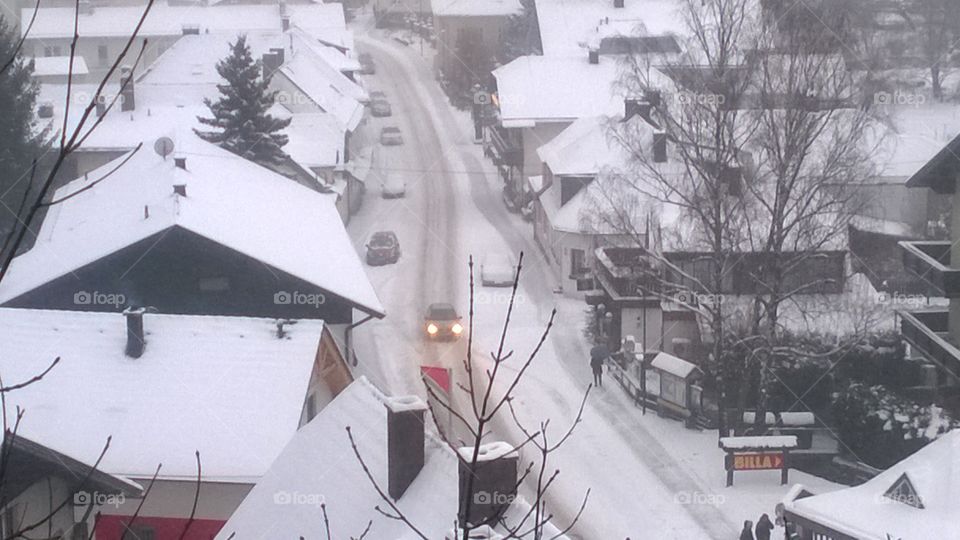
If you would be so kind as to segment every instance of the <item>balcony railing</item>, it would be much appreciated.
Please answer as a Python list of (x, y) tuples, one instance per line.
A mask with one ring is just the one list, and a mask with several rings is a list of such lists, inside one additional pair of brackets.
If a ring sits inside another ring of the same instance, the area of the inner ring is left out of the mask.
[(899, 311), (901, 332), (904, 338), (924, 356), (954, 373), (960, 373), (960, 350), (954, 344), (949, 341), (948, 326), (948, 310), (926, 310), (922, 311)]
[(944, 296), (950, 298), (960, 298), (960, 269), (951, 267), (950, 252), (951, 243), (947, 241), (900, 241), (899, 245), (903, 251), (903, 263), (907, 270), (918, 276), (928, 289), (928, 296)]
[(523, 164), (523, 154), (522, 147), (518, 144), (510, 140), (509, 136), (503, 132), (498, 127), (492, 126), (489, 131), (491, 145), (495, 154), (495, 158), (507, 166), (520, 168)]

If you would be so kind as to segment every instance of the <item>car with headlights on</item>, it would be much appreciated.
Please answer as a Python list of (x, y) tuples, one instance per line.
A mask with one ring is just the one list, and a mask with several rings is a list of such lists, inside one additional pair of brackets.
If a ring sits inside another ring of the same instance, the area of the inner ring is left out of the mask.
[(382, 197), (387, 199), (394, 198), (404, 198), (406, 191), (406, 180), (400, 175), (386, 172), (381, 183), (381, 193)]
[(464, 330), (460, 317), (453, 306), (448, 303), (434, 303), (429, 305), (425, 318), (425, 329), (427, 338), (433, 340), (456, 340), (461, 336)]

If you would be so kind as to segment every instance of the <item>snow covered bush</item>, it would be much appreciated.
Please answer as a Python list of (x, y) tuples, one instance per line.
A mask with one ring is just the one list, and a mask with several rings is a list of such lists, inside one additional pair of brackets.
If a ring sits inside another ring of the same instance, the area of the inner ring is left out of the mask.
[(833, 414), (843, 448), (849, 451), (853, 458), (878, 468), (886, 468), (908, 456), (949, 430), (959, 427), (960, 423), (935, 405), (924, 406), (895, 393), (885, 386), (877, 385), (870, 386), (862, 383), (852, 383), (849, 387), (834, 396)]

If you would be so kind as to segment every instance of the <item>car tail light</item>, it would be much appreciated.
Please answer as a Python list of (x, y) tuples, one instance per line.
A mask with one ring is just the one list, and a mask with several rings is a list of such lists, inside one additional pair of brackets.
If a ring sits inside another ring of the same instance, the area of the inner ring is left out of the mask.
[(427, 330), (428, 334), (433, 335), (437, 334), (438, 330), (439, 330), (437, 326), (435, 324), (431, 323), (427, 325)]
[(459, 323), (454, 323), (452, 327), (451, 328), (452, 332), (457, 335), (461, 334), (463, 330), (463, 326)]

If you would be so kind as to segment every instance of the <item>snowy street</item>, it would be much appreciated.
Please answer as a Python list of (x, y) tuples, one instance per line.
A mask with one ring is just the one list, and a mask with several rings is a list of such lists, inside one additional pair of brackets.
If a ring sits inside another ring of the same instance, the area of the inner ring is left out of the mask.
[[(559, 308), (555, 328), (519, 392), (524, 412), (531, 423), (549, 418), (558, 429), (572, 421), (590, 378), (587, 343), (581, 332), (584, 314), (582, 304), (552, 293), (556, 280), (531, 236), (531, 225), (505, 209), (498, 193), (496, 173), (473, 142), (468, 113), (455, 111), (434, 83), (415, 46), (405, 47), (385, 39), (364, 38), (358, 43), (372, 53), (380, 70), (369, 87), (386, 91), (394, 106), (394, 118), (371, 120), (373, 126), (396, 122), (408, 137), (405, 146), (389, 148), (395, 174), (406, 174), (409, 180), (406, 199), (380, 199), (378, 186), (369, 186), (363, 208), (348, 228), (360, 252), (368, 233), (387, 228), (396, 231), (405, 252), (399, 264), (367, 269), (388, 313), (387, 319), (367, 323), (358, 330), (359, 369), (394, 394), (424, 393), (418, 378), (419, 365), (444, 365), (462, 380), (464, 344), (427, 343), (423, 336), (422, 314), (430, 301), (452, 301), (464, 317), (468, 299), (467, 257), (494, 251), (525, 252), (525, 262), (513, 331), (508, 340), (522, 357), (536, 342), (553, 306)], [(605, 387), (592, 391), (584, 418), (572, 440), (556, 456), (562, 473), (551, 503), (558, 516), (573, 516), (587, 487), (592, 489), (589, 504), (577, 532), (584, 538), (677, 538), (728, 538), (738, 529), (737, 521), (755, 513), (736, 504), (709, 504), (732, 497), (722, 491), (722, 453), (715, 448), (715, 435), (694, 434), (673, 448), (657, 440), (659, 431), (684, 431), (681, 423), (658, 418), (653, 410), (641, 421), (639, 412), (608, 376)], [(510, 290), (485, 288), (477, 285), (476, 357), (487, 357), (498, 336)], [(703, 465), (688, 457), (704, 448), (717, 456)], [(703, 496), (707, 503), (677, 504), (678, 495)], [(617, 465), (592, 468), (591, 463)], [(367, 358), (381, 360), (371, 366)], [(703, 477), (704, 469), (715, 478)]]

